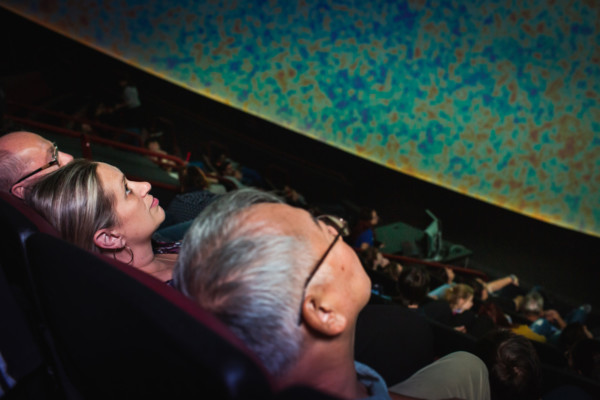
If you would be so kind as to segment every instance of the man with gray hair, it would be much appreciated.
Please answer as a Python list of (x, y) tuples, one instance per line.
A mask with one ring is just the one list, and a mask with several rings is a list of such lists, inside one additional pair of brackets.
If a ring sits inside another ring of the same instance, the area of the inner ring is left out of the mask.
[[(331, 216), (313, 217), (307, 211), (284, 204), (275, 196), (252, 189), (241, 189), (225, 195), (207, 207), (195, 220), (185, 237), (174, 272), (174, 285), (224, 322), (261, 360), (281, 388), (293, 385), (305, 385), (342, 398), (352, 399), (429, 398), (447, 398), (451, 397), (485, 399), (490, 397), (486, 366), (477, 357), (465, 352), (454, 353), (426, 367), (392, 389), (397, 395), (389, 392), (383, 379), (369, 367), (354, 361), (354, 343), (356, 320), (361, 309), (367, 304), (370, 294), (370, 282), (354, 250), (340, 238), (348, 230), (344, 221)], [(443, 374), (444, 384), (434, 388), (436, 379)]]
[(34, 133), (23, 131), (19, 131), (6, 134), (0, 138), (0, 191), (12, 193), (16, 197), (23, 199), (25, 189), (38, 178), (68, 163), (74, 158), (70, 155), (59, 151), (55, 144)]

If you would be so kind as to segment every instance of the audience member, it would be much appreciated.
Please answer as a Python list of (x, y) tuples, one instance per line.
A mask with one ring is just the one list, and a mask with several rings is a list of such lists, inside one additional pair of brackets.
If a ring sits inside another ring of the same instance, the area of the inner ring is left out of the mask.
[(586, 325), (579, 322), (573, 322), (575, 323), (568, 324), (562, 331), (559, 338), (559, 344), (560, 348), (565, 354), (568, 360), (573, 347), (576, 343), (584, 339), (592, 339), (593, 337), (591, 333), (588, 329)]
[(430, 287), (431, 277), (427, 269), (421, 265), (409, 265), (404, 268), (399, 277), (398, 281), (399, 301), (406, 307), (417, 310), (417, 312), (445, 325), (452, 326), (453, 315), (448, 303), (442, 299), (433, 299), (427, 295)]
[(0, 138), (0, 190), (11, 193), (17, 197), (23, 199), (26, 188), (42, 176), (51, 172), (68, 163), (74, 158), (70, 155), (59, 151), (55, 144), (34, 133), (23, 131), (19, 131), (6, 134)]
[(363, 266), (369, 270), (378, 271), (383, 273), (393, 280), (398, 282), (399, 275), (403, 269), (402, 265), (387, 258), (383, 256), (383, 254), (377, 247), (369, 247), (359, 252), (359, 257)]
[[(155, 156), (149, 155), (148, 158), (152, 161), (156, 163), (162, 168), (169, 173), (173, 172), (174, 167), (177, 167), (177, 163), (174, 161), (166, 158), (162, 158)], [(155, 137), (151, 137), (145, 141), (145, 147), (149, 150), (161, 154), (168, 155), (168, 153), (164, 150), (161, 147), (159, 139)]]
[[(152, 234), (164, 219), (164, 212), (156, 198), (149, 194), (151, 187), (150, 183), (129, 181), (118, 169), (107, 164), (79, 159), (45, 176), (30, 187), (26, 192), (26, 202), (49, 221), (57, 230), (62, 238), (92, 252), (111, 254), (116, 259), (129, 264), (164, 281), (170, 281), (177, 254), (155, 254), (151, 242)], [(169, 247), (158, 251), (160, 253), (178, 251)]]
[(210, 163), (219, 174), (228, 179), (233, 178), (232, 184), (234, 184), (236, 188), (246, 187), (265, 188), (265, 183), (261, 174), (256, 170), (231, 159), (224, 150), (216, 153), (216, 155)]
[(415, 309), (417, 308), (426, 301), (429, 288), (430, 277), (425, 267), (418, 265), (409, 265), (404, 268), (400, 274), (398, 281), (398, 287), (402, 304), (406, 307)]
[[(487, 301), (496, 294), (510, 285), (518, 286), (519, 284), (518, 278), (514, 275), (511, 275), (506, 277), (500, 278), (489, 282), (485, 282), (479, 278), (474, 279), (469, 285), (474, 289), (474, 302), (483, 302)], [(455, 284), (453, 281), (454, 277), (454, 274), (451, 269), (446, 268), (448, 282), (429, 292), (429, 296), (433, 298), (443, 298), (447, 290)], [(510, 308), (514, 309), (514, 302), (511, 298), (509, 302), (513, 304)], [(503, 306), (507, 302), (501, 302)]]
[[(479, 278), (473, 279), (468, 286), (472, 288), (473, 292), (473, 304), (469, 312), (465, 313), (454, 313), (455, 317), (451, 318), (453, 324), (466, 324), (465, 327), (469, 334), (480, 337), (495, 327), (510, 327), (511, 323), (509, 319), (504, 312), (505, 309), (513, 312), (516, 308), (516, 300), (505, 297), (499, 293), (509, 286), (517, 288), (518, 283), (518, 277), (511, 275), (506, 277), (500, 278), (489, 282), (485, 282)], [(440, 286), (433, 291), (429, 292), (429, 296), (433, 298), (445, 298), (449, 289), (454, 287), (458, 284), (452, 282), (454, 273), (449, 275), (449, 282)], [(510, 290), (508, 295), (514, 294), (514, 290)]]
[(353, 228), (348, 242), (356, 248), (365, 249), (370, 246), (374, 246), (376, 234), (375, 236), (374, 228), (379, 222), (379, 217), (376, 210), (369, 208), (362, 208), (359, 213), (358, 220), (356, 224)]
[(490, 332), (478, 341), (478, 355), (486, 363), (489, 373), (489, 380), (492, 400), (536, 400), (540, 398), (542, 377), (541, 363), (535, 349), (529, 340), (506, 330), (501, 329)]
[(494, 302), (482, 302), (476, 311), (476, 317), (468, 328), (468, 333), (479, 338), (491, 331), (498, 328), (510, 329), (512, 325), (503, 310)]
[(472, 287), (465, 284), (456, 284), (448, 289), (445, 294), (444, 298), (449, 304), (451, 309), (454, 314), (459, 314), (465, 311), (470, 309), (473, 305), (474, 292)]
[[(286, 205), (270, 194), (250, 189), (244, 189), (228, 193), (210, 205), (197, 217), (185, 238), (174, 276), (175, 286), (218, 317), (255, 352), (269, 371), (275, 376), (281, 388), (301, 383), (343, 398), (388, 399), (387, 389), (381, 377), (370, 368), (354, 361), (354, 341), (356, 320), (359, 312), (367, 303), (370, 291), (370, 282), (354, 251), (340, 239), (346, 228), (343, 221), (330, 216), (314, 218), (307, 211)], [(424, 398), (460, 397), (465, 398), (489, 398), (487, 372), (481, 360), (469, 353), (457, 352), (444, 358), (418, 372), (402, 384), (398, 392), (403, 395)], [(449, 378), (438, 384), (442, 376)]]
[(392, 302), (394, 298), (399, 295), (397, 284), (399, 275), (403, 268), (401, 264), (391, 261), (383, 256), (377, 247), (369, 247), (365, 249), (358, 251), (359, 260), (365, 269), (372, 283), (372, 294), (371, 303), (375, 302), (384, 304)]
[(230, 183), (231, 189), (239, 189), (247, 186), (242, 183), (243, 176), (240, 170), (234, 167), (233, 163), (229, 161), (224, 161), (217, 165), (217, 169), (220, 175), (224, 178)]
[(205, 175), (199, 167), (195, 166), (188, 166), (179, 173), (180, 189), (181, 193), (177, 195), (170, 203), (166, 210), (166, 217), (165, 221), (161, 227), (164, 227), (194, 219), (210, 202), (214, 201), (218, 196), (208, 190), (210, 185)]
[(122, 101), (118, 103), (113, 107), (113, 111), (117, 112), (122, 125), (125, 128), (131, 128), (140, 130), (145, 127), (142, 104), (139, 97), (138, 89), (133, 83), (126, 79), (119, 80), (119, 85), (122, 90)]
[(455, 328), (455, 329), (465, 333), (468, 331), (468, 327), (475, 321), (475, 314), (470, 310), (473, 306), (474, 291), (471, 287), (465, 284), (456, 284), (448, 289), (445, 294), (444, 299), (448, 304), (452, 313), (452, 317), (449, 324)]
[(600, 340), (585, 338), (576, 343), (573, 347), (570, 354), (569, 364), (572, 369), (578, 373), (588, 378), (600, 381)]
[(541, 294), (536, 291), (532, 291), (525, 296), (521, 309), (522, 314), (532, 323), (528, 326), (533, 332), (546, 338), (548, 342), (554, 345), (558, 345), (561, 332), (569, 323), (576, 322), (584, 323), (591, 308), (588, 304), (583, 305), (571, 311), (564, 320), (555, 309), (544, 310), (544, 300)]
[(308, 208), (308, 204), (304, 196), (297, 191), (293, 188), (285, 184), (282, 192), (282, 196), (288, 205), (295, 207), (304, 208)]
[(519, 281), (517, 277), (511, 274), (511, 275), (488, 282), (484, 282), (480, 277), (473, 280), (469, 283), (473, 288), (475, 293), (475, 308), (479, 314), (479, 308), (490, 302), (495, 304), (503, 310), (510, 312), (516, 312), (523, 292), (519, 287)]

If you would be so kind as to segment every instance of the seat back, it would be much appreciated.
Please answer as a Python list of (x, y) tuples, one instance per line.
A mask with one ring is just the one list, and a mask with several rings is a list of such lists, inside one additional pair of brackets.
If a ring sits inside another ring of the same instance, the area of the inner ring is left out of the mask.
[(26, 263), (26, 256), (24, 246), (25, 240), (32, 234), (36, 232), (45, 232), (52, 235), (59, 236), (57, 232), (47, 221), (21, 201), (8, 193), (0, 192), (0, 227), (0, 249), (6, 275), (9, 282), (26, 285), (28, 280), (26, 268), (24, 266)]
[(541, 362), (545, 364), (555, 366), (561, 368), (567, 367), (567, 360), (563, 353), (555, 346), (550, 344), (538, 342), (539, 341), (530, 340), (537, 353), (539, 357)]
[(473, 336), (457, 331), (451, 327), (427, 317), (426, 318), (433, 332), (434, 338), (434, 351), (436, 357), (442, 357), (450, 353), (457, 351), (465, 351), (475, 353), (477, 340)]
[(399, 305), (372, 305), (368, 304), (361, 312), (358, 317), (355, 342), (355, 359), (375, 369), (384, 379), (389, 386), (396, 384), (406, 379), (419, 370), (434, 361), (434, 342), (433, 333), (426, 319), (415, 311), (403, 307)]
[(543, 392), (545, 393), (562, 386), (574, 386), (583, 390), (593, 398), (600, 398), (600, 383), (596, 380), (585, 377), (562, 367), (559, 367), (542, 363), (542, 373), (543, 377), (542, 388)]
[[(28, 270), (28, 265), (24, 243), (29, 236), (41, 229), (53, 233), (53, 228), (41, 217), (16, 198), (6, 193), (0, 193), (0, 266), (0, 319), (4, 327), (10, 327), (10, 329), (0, 329), (0, 351), (5, 363), (4, 391), (17, 398), (22, 395), (43, 398), (61, 390), (52, 377), (60, 375), (56, 366), (52, 363), (51, 350), (44, 339), (43, 325), (40, 320)], [(51, 376), (49, 368), (53, 371)]]
[(40, 300), (66, 374), (85, 398), (205, 398), (209, 399), (268, 398), (272, 396), (270, 379), (252, 355), (231, 332), (215, 318), (202, 310), (193, 302), (172, 288), (135, 268), (94, 255), (47, 234), (34, 234), (27, 239), (27, 253)]
[(4, 261), (0, 258), (0, 320), (5, 328), (0, 330), (0, 366), (3, 370), (0, 377), (0, 393), (9, 393), (20, 383), (32, 378), (36, 375), (44, 375), (44, 361), (40, 347), (35, 339), (32, 329), (25, 312), (16, 299), (4, 273), (5, 265)]

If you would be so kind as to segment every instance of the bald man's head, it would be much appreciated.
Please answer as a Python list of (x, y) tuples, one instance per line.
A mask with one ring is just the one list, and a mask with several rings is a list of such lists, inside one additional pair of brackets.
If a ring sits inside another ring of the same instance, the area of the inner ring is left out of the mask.
[(0, 138), (0, 190), (11, 193), (20, 198), (24, 197), (24, 189), (38, 178), (73, 160), (73, 156), (58, 151), (53, 143), (34, 133), (23, 131), (9, 133)]

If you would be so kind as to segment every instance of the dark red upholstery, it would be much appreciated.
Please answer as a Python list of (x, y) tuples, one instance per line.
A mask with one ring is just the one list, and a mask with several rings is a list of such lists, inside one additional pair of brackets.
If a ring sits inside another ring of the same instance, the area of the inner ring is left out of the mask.
[(0, 204), (3, 203), (9, 208), (4, 208), (6, 211), (6, 217), (8, 217), (15, 214), (15, 210), (23, 216), (31, 224), (27, 227), (22, 217), (18, 215), (13, 219), (13, 227), (17, 227), (21, 236), (26, 236), (35, 231), (42, 232), (59, 237), (59, 235), (55, 228), (49, 224), (46, 220), (35, 211), (28, 206), (21, 200), (5, 192), (0, 192)]
[[(0, 318), (3, 327), (0, 331), (0, 350), (6, 362), (9, 375), (16, 381), (16, 386), (10, 388), (9, 396), (38, 397), (43, 394), (50, 396), (61, 392), (53, 378), (60, 377), (60, 368), (52, 363), (51, 348), (44, 338), (44, 331), (28, 272), (28, 264), (24, 244), (28, 237), (41, 229), (50, 232), (56, 231), (42, 218), (16, 198), (6, 193), (0, 193)], [(24, 215), (29, 213), (30, 219)], [(6, 386), (3, 391), (8, 391)], [(54, 371), (50, 375), (49, 370)]]
[(27, 250), (34, 279), (47, 321), (66, 373), (85, 398), (263, 398), (273, 396), (268, 376), (241, 343), (217, 320), (172, 288), (144, 273), (126, 265), (102, 259), (54, 237), (43, 234), (34, 234), (27, 241)]
[[(3, 322), (12, 328), (0, 336), (0, 349), (9, 361), (8, 370), (19, 383), (9, 394), (14, 398), (119, 398), (294, 399), (298, 398), (327, 399), (331, 397), (306, 387), (294, 387), (274, 394), (270, 377), (250, 351), (222, 323), (171, 287), (136, 269), (106, 257), (91, 254), (59, 239), (57, 233), (45, 220), (19, 200), (7, 194), (0, 194), (0, 282)], [(4, 272), (9, 272), (10, 279), (4, 279)]]

